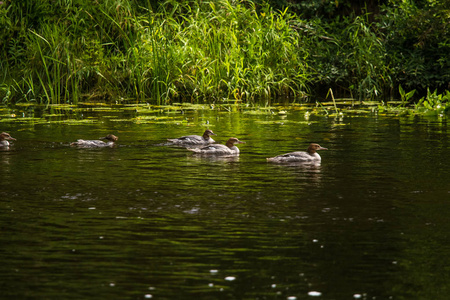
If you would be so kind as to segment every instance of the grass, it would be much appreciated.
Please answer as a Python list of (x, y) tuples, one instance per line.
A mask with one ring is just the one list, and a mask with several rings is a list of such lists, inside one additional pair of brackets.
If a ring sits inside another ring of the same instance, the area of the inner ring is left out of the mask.
[[(54, 8), (48, 5), (34, 3), (30, 0), (22, 3), (22, 9), (38, 14), (37, 18), (41, 18), (39, 25), (22, 32), (15, 40), (15, 48), (9, 47), (8, 52), (15, 52), (15, 60), (7, 60), (4, 77), (14, 79), (6, 82), (1, 91), (5, 103), (28, 101), (48, 104), (98, 100), (119, 102), (123, 99), (133, 99), (162, 105), (180, 101), (216, 103), (231, 99), (237, 103), (241, 101), (268, 104), (276, 96), (302, 97), (308, 93), (308, 51), (301, 35), (291, 24), (295, 17), (286, 11), (274, 12), (269, 6), (257, 7), (251, 1), (241, 1), (236, 4), (226, 0), (185, 4), (169, 0), (157, 11), (139, 6), (139, 15), (133, 1), (113, 0), (93, 3), (86, 1), (58, 1)], [(64, 18), (58, 18), (54, 12), (64, 10)], [(47, 19), (49, 14), (54, 14), (51, 19)], [(20, 13), (20, 19), (26, 17)]]
[[(2, 33), (6, 42), (2, 44), (0, 99), (3, 103), (76, 104), (80, 101), (116, 103), (149, 103), (155, 105), (166, 105), (179, 102), (221, 104), (231, 103), (270, 106), (274, 99), (292, 104), (310, 99), (311, 94), (322, 94), (324, 99), (326, 91), (332, 91), (331, 96), (335, 103), (333, 94), (353, 98), (359, 101), (390, 99), (394, 86), (391, 70), (386, 62), (386, 53), (383, 42), (384, 34), (364, 16), (338, 19), (330, 23), (324, 23), (319, 19), (307, 21), (287, 10), (274, 11), (269, 5), (256, 5), (253, 1), (242, 0), (194, 1), (184, 2), (168, 0), (155, 9), (149, 5), (149, 1), (117, 0), (96, 1), (78, 0), (39, 1), (25, 0), (10, 3), (7, 9), (0, 5), (0, 23), (11, 25), (8, 32)], [(426, 106), (429, 100), (423, 100), (418, 106)], [(404, 106), (411, 101), (411, 97), (404, 101)]]

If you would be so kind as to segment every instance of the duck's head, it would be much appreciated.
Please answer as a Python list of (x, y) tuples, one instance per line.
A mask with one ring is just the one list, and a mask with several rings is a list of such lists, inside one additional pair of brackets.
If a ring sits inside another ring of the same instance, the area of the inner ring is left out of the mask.
[(16, 139), (10, 136), (10, 134), (5, 132), (2, 132), (0, 135), (0, 140), (10, 140), (15, 141)]
[(217, 134), (213, 133), (213, 131), (208, 129), (208, 130), (205, 131), (203, 135), (205, 136), (209, 136), (208, 137), (212, 135), (216, 135)]
[(239, 139), (233, 137), (229, 139), (226, 144), (227, 146), (231, 147), (236, 144), (245, 144), (245, 142), (239, 140)]
[(318, 144), (314, 143), (311, 143), (308, 148), (307, 151), (308, 153), (312, 154), (319, 150), (329, 150), (326, 148), (322, 147)]
[(118, 136), (117, 138), (116, 136), (112, 134), (109, 134), (106, 136), (99, 139), (105, 139), (112, 142), (116, 142), (118, 140)]
[(321, 150), (328, 150), (328, 148), (325, 148), (321, 146), (318, 144), (313, 143), (309, 145), (307, 152), (311, 154), (316, 153), (316, 151)]

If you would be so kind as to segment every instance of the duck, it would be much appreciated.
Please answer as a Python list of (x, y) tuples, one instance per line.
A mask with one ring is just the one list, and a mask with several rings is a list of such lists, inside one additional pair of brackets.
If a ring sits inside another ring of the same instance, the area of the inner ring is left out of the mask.
[(213, 144), (200, 148), (187, 148), (187, 150), (194, 152), (198, 154), (213, 155), (239, 155), (240, 152), (238, 147), (235, 146), (235, 144), (243, 144), (246, 142), (241, 141), (237, 138), (232, 137), (227, 141), (225, 145), (221, 144)]
[(4, 132), (3, 131), (0, 135), (0, 147), (8, 147), (10, 145), (9, 141), (13, 141), (17, 140), (9, 135), (11, 134)]
[(284, 154), (269, 158), (266, 158), (268, 162), (281, 163), (289, 163), (294, 162), (316, 164), (320, 164), (321, 160), (321, 156), (315, 151), (322, 150), (329, 150), (326, 148), (322, 147), (318, 144), (312, 142), (308, 147), (306, 152), (302, 151), (292, 152)]
[[(99, 139), (101, 140), (86, 140), (80, 139), (70, 144), (71, 146), (75, 146), (84, 148), (88, 148), (109, 147), (113, 147), (118, 139), (118, 137), (112, 134), (108, 134), (107, 136), (100, 138)], [(107, 140), (107, 142), (101, 141), (102, 139)]]
[(170, 139), (167, 140), (173, 144), (184, 146), (197, 145), (206, 145), (211, 144), (216, 142), (209, 136), (213, 135), (216, 135), (212, 130), (206, 129), (202, 136), (196, 135), (181, 136), (180, 138)]

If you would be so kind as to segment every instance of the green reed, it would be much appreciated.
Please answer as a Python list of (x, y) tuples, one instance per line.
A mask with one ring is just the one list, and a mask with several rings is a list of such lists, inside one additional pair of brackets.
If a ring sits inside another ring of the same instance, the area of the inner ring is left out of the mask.
[(383, 40), (384, 34), (369, 22), (367, 16), (339, 19), (326, 23), (319, 19), (307, 21), (287, 10), (275, 11), (268, 5), (258, 5), (248, 0), (234, 1), (228, 0), (183, 2), (171, 0), (159, 4), (158, 9), (152, 8), (148, 1), (126, 0), (107, 0), (103, 1), (73, 0), (42, 1), (25, 0), (11, 2), (7, 13), (1, 10), (0, 23), (9, 25), (11, 32), (1, 33), (6, 42), (0, 44), (3, 83), (0, 88), (0, 97), (3, 102), (34, 101), (48, 103), (74, 103), (94, 100), (118, 102), (129, 99), (157, 104), (185, 101), (196, 102), (236, 101), (268, 105), (272, 99), (282, 97), (291, 102), (303, 99), (311, 93), (325, 94), (331, 87), (336, 94), (344, 94), (359, 99), (377, 99), (384, 95), (390, 96), (394, 89), (393, 72), (387, 64)]
[(267, 6), (258, 11), (252, 3), (246, 3), (234, 5), (227, 1), (218, 1), (192, 7), (190, 13), (183, 20), (183, 25), (177, 33), (177, 51), (184, 60), (180, 83), (187, 92), (214, 100), (225, 98), (231, 98), (237, 100), (246, 100), (265, 99), (285, 93), (307, 90), (307, 83), (302, 76), (305, 72), (306, 68), (303, 61), (306, 51), (301, 48), (297, 34), (289, 25), (290, 14), (276, 14)]
[(68, 0), (58, 2), (60, 10), (64, 11), (65, 19), (57, 19), (25, 33), (27, 63), (19, 74), (21, 85), (25, 84), (36, 93), (43, 95), (42, 101), (48, 103), (75, 103), (80, 99), (102, 99), (118, 101), (122, 98), (134, 98), (138, 101), (149, 101), (153, 103), (164, 104), (177, 99), (189, 99), (193, 102), (204, 101), (219, 101), (230, 98), (239, 101), (266, 101), (276, 95), (302, 95), (308, 90), (306, 58), (308, 49), (302, 49), (300, 35), (288, 24), (294, 17), (286, 12), (275, 12), (268, 6), (257, 9), (253, 3), (245, 1), (233, 5), (227, 0), (181, 4), (176, 1), (168, 1), (156, 12), (140, 7), (141, 14), (137, 14), (136, 7), (131, 5), (132, 1), (111, 0), (92, 4), (81, 1), (81, 7)]

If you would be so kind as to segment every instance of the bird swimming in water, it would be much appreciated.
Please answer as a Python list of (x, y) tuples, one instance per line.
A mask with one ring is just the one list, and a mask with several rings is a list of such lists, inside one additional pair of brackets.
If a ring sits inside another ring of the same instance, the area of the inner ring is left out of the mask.
[(326, 148), (322, 147), (318, 144), (312, 142), (308, 147), (306, 152), (302, 151), (292, 152), (284, 154), (269, 158), (267, 158), (267, 162), (282, 163), (298, 162), (303, 163), (314, 163), (319, 164), (321, 161), (321, 156), (315, 151), (322, 150), (329, 150)]
[(213, 131), (208, 129), (204, 132), (202, 136), (197, 135), (193, 135), (183, 136), (179, 138), (172, 139), (168, 139), (168, 141), (175, 145), (185, 146), (200, 145), (206, 145), (211, 144), (215, 142), (210, 136), (212, 135), (216, 135)]
[[(70, 144), (72, 146), (76, 146), (82, 148), (88, 148), (109, 147), (113, 147), (118, 139), (119, 138), (112, 134), (108, 134), (107, 136), (100, 138), (99, 139), (101, 140), (86, 140), (80, 139)], [(107, 140), (107, 142), (101, 141), (102, 139)]]
[(213, 155), (239, 155), (240, 152), (238, 147), (235, 146), (235, 144), (244, 144), (245, 142), (239, 140), (239, 139), (232, 137), (227, 141), (225, 145), (221, 144), (213, 144), (200, 148), (187, 148), (187, 150), (192, 151), (198, 154)]
[(16, 139), (10, 136), (10, 134), (5, 132), (1, 132), (3, 133), (0, 133), (0, 147), (8, 147), (10, 145), (9, 141), (15, 141)]

